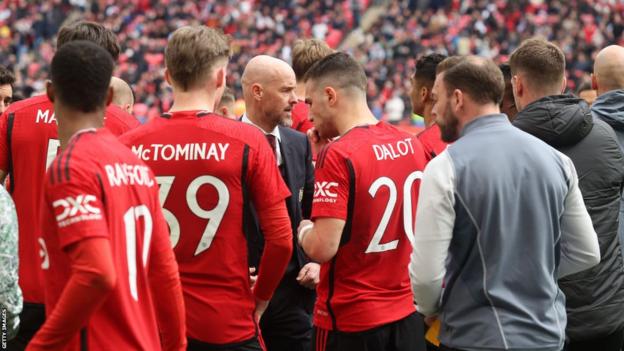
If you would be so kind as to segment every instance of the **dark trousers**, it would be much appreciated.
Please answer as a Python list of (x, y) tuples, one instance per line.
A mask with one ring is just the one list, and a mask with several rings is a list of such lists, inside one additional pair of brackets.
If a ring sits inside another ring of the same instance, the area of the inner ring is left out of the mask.
[(206, 343), (190, 338), (186, 339), (188, 343), (187, 348), (188, 351), (263, 351), (263, 349), (260, 345), (260, 340), (256, 337), (252, 338), (252, 339), (237, 343), (222, 345), (218, 345)]
[(309, 351), (311, 346), (312, 324), (312, 314), (315, 298), (315, 292), (300, 285), (296, 280), (299, 270), (292, 260), (285, 274), (274, 294), (267, 309), (261, 318), (260, 325), (262, 336), (268, 351)]
[(369, 351), (426, 351), (424, 335), (424, 323), (422, 318), (418, 313), (414, 313), (398, 321), (394, 322), (372, 329), (360, 332), (349, 333), (324, 330), (325, 329), (314, 328), (313, 339), (313, 351), (344, 351), (348, 350)]
[(15, 338), (8, 342), (7, 346), (7, 350), (14, 351), (23, 351), (45, 321), (45, 306), (42, 304), (37, 304), (24, 302), (22, 311), (20, 314), (20, 324), (18, 333)]
[(591, 351), (595, 350), (606, 351), (621, 351), (624, 344), (624, 329), (615, 332), (609, 335), (597, 338), (583, 340), (577, 341), (572, 340), (567, 343), (564, 350), (569, 351)]

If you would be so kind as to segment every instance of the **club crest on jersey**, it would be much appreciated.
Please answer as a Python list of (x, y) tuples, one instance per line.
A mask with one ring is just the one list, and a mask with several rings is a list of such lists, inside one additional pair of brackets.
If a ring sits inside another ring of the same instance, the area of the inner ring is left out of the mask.
[(335, 189), (339, 184), (336, 182), (318, 181), (320, 182), (315, 182), (314, 202), (328, 202), (335, 203), (338, 195), (335, 191)]
[(54, 201), (52, 204), (54, 208), (57, 222), (60, 227), (65, 227), (74, 223), (90, 220), (98, 220), (102, 219), (101, 211), (99, 208), (91, 206), (91, 203), (97, 199), (94, 195), (88, 195), (82, 194), (75, 197), (71, 196)]

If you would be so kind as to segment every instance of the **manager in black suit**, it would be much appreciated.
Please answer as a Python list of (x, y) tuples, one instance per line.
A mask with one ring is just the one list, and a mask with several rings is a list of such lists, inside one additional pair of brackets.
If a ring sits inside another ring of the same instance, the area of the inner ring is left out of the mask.
[[(311, 335), (312, 327), (311, 316), (315, 298), (314, 290), (319, 278), (319, 265), (308, 261), (297, 242), (295, 233), (301, 219), (310, 217), (314, 185), (311, 147), (305, 135), (285, 126), (290, 123), (292, 106), (297, 102), (295, 73), (286, 62), (264, 55), (252, 58), (245, 68), (242, 78), (243, 92), (246, 108), (246, 112), (240, 120), (256, 126), (264, 133), (275, 154), (277, 164), (284, 180), (291, 192), (291, 196), (286, 199), (287, 207), (292, 225), (293, 255), (279, 286), (260, 322), (261, 331), (268, 351), (309, 351), (311, 346)], [(249, 207), (244, 223), (250, 244), (250, 266), (257, 267), (263, 244), (262, 237), (254, 209)]]

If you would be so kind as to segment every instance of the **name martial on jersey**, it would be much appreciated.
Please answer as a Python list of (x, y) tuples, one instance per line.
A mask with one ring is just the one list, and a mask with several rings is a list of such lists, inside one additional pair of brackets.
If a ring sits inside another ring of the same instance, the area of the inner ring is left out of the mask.
[(142, 161), (157, 161), (162, 160), (167, 161), (190, 160), (213, 160), (219, 162), (225, 160), (230, 143), (187, 143), (185, 144), (140, 144), (132, 146), (132, 150)]

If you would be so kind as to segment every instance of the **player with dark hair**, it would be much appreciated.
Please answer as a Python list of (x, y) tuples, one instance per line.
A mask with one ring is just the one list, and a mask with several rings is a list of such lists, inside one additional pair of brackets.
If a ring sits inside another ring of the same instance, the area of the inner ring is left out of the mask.
[(511, 69), (508, 63), (504, 63), (499, 65), (501, 71), (505, 82), (505, 87), (504, 91), (503, 98), (500, 104), (500, 108), (501, 112), (507, 115), (510, 121), (514, 121), (513, 120), (518, 112), (516, 107), (513, 93), (513, 89), (511, 83)]
[(433, 105), (433, 101), (431, 95), (432, 88), (435, 80), (437, 67), (447, 57), (443, 55), (434, 53), (423, 56), (417, 61), (415, 74), (410, 78), (412, 87), (410, 94), (410, 98), (412, 103), (412, 109), (414, 113), (423, 117), (425, 121), (425, 130), (418, 134), (418, 138), (422, 145), (428, 159), (432, 158), (443, 151), (448, 145), (440, 139), (440, 128), (435, 124), (435, 117), (431, 111)]
[(42, 253), (41, 262), (48, 318), (28, 346), (26, 350), (131, 350), (185, 350), (184, 304), (177, 267), (170, 244), (166, 223), (159, 205), (157, 182), (149, 169), (108, 130), (102, 129), (105, 109), (112, 99), (112, 89), (109, 84), (114, 65), (110, 53), (88, 41), (75, 41), (62, 46), (53, 58), (51, 65), (51, 82), (47, 86), (47, 94), (57, 113), (61, 152), (53, 161), (45, 177), (44, 200), (41, 235), (38, 239)]
[[(292, 253), (292, 230), (284, 200), (291, 195), (282, 179), (271, 147), (258, 128), (217, 115), (213, 111), (224, 90), (230, 48), (228, 38), (217, 30), (201, 26), (179, 28), (171, 36), (165, 52), (166, 67), (165, 78), (173, 87), (174, 103), (169, 112), (123, 136), (122, 140), (154, 170), (160, 185), (160, 198), (170, 229), (185, 296), (189, 350), (261, 350), (261, 342), (258, 332), (258, 322), (281, 279)], [(243, 229), (251, 218), (245, 216), (251, 203), (256, 209), (265, 241), (265, 246), (255, 287), (250, 288), (247, 237)]]
[[(14, 349), (23, 349), (42, 323), (45, 317), (43, 306), (44, 298), (38, 272), (39, 268), (39, 254), (40, 248), (36, 238), (41, 234), (36, 220), (40, 217), (40, 203), (45, 172), (57, 154), (59, 147), (59, 137), (57, 133), (57, 121), (53, 105), (45, 94), (13, 103), (0, 118), (0, 183), (9, 175), (10, 180), (9, 190), (14, 199), (18, 217), (20, 234), (19, 241), (19, 282), (24, 298), (24, 308), (20, 318), (22, 322), (18, 336), (8, 344)], [(118, 54), (118, 46), (111, 31), (96, 23), (81, 21), (60, 29), (58, 48), (73, 40), (89, 40), (106, 49), (113, 57)], [(135, 118), (116, 106), (111, 104), (106, 108), (104, 125), (116, 136), (140, 124)]]
[(366, 96), (367, 79), (362, 67), (350, 55), (339, 52), (323, 58), (306, 73), (306, 101), (309, 105), (311, 119), (321, 140), (338, 138), (325, 146), (317, 159), (315, 177), (315, 190), (311, 221), (303, 220), (298, 228), (298, 239), (305, 252), (312, 260), (322, 263), (314, 315), (313, 350), (425, 350), (423, 323), (414, 306), (407, 268), (414, 228), (413, 210), (416, 205), (421, 175), (426, 163), (422, 147), (416, 138), (385, 123), (377, 121), (367, 105)]
[(15, 82), (15, 77), (11, 71), (3, 66), (0, 65), (0, 115), (6, 110), (13, 99), (13, 85)]

